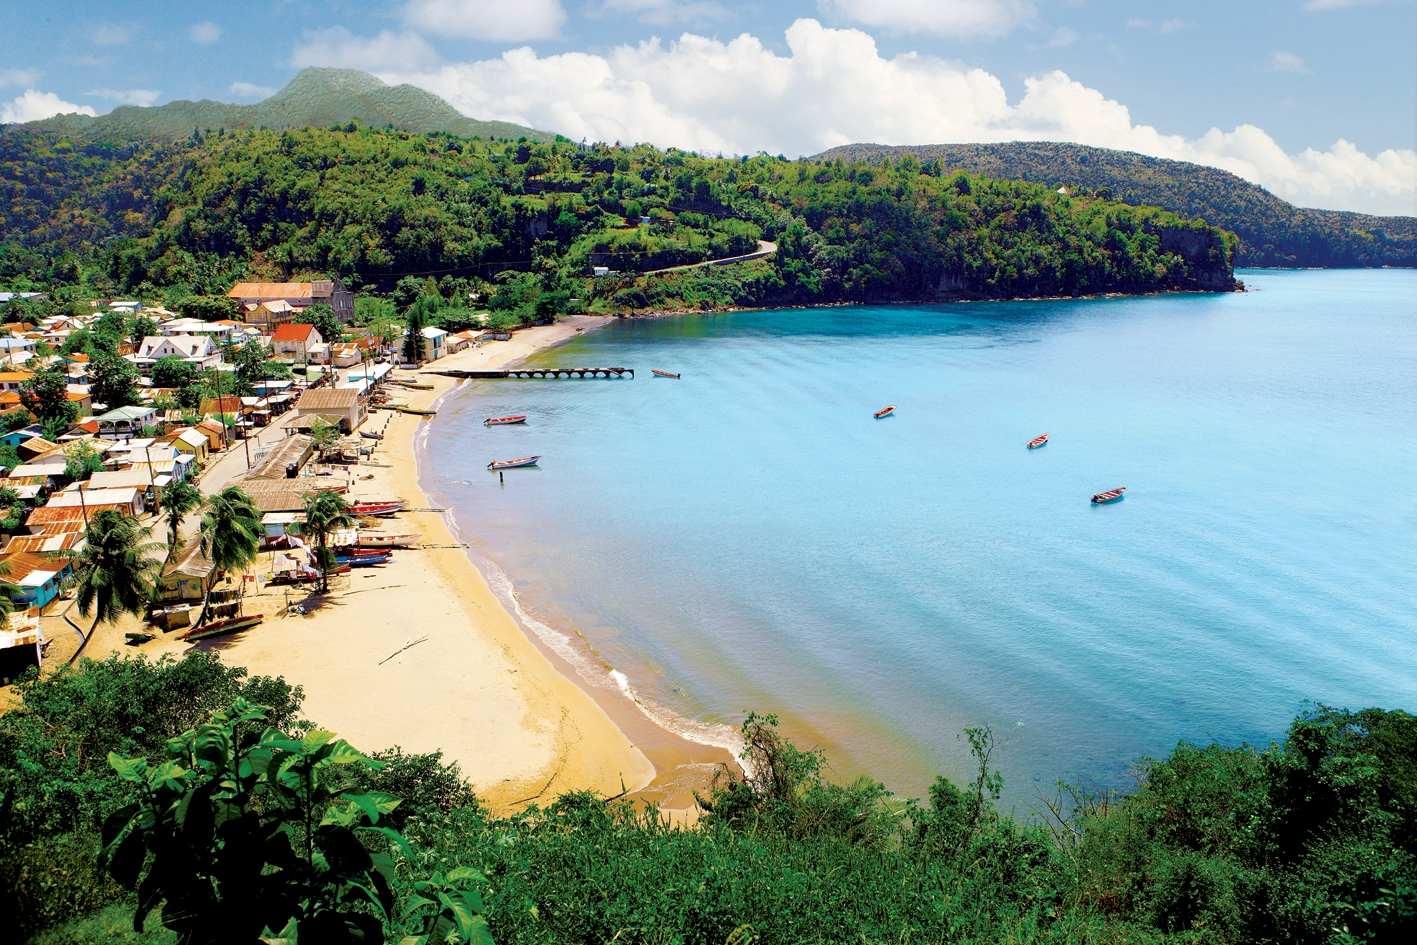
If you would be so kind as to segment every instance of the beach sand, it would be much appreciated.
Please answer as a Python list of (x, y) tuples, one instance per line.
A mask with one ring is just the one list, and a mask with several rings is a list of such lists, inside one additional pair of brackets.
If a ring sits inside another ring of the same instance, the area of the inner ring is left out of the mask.
[[(364, 427), (385, 433), (368, 462), (347, 470), (351, 494), (363, 498), (403, 498), (409, 509), (381, 526), (381, 531), (420, 533), (422, 549), (398, 551), (390, 564), (333, 578), (328, 598), (303, 588), (270, 588), (246, 594), (246, 610), (268, 615), (256, 630), (199, 644), (257, 675), (281, 676), (305, 689), (304, 714), (367, 752), (397, 746), (408, 752), (442, 751), (445, 761), (456, 762), (481, 798), (497, 811), (548, 802), (567, 790), (589, 789), (610, 797), (625, 793), (692, 816), (693, 792), (734, 761), (729, 752), (688, 741), (660, 727), (621, 693), (577, 684), (574, 670), (521, 627), (502, 604), (419, 485), (414, 440), (426, 417), (376, 410)], [(581, 316), (515, 333), (509, 342), (496, 342), (441, 359), (427, 368), (501, 368), (604, 323), (604, 318)], [(429, 407), (461, 381), (424, 373), (416, 379), (434, 385), (432, 390), (393, 390), (397, 399), (412, 406)], [(87, 657), (134, 651), (122, 645), (127, 622), (98, 631), (86, 650)], [(183, 652), (191, 647), (170, 633), (136, 650), (147, 655)], [(285, 613), (292, 604), (307, 605), (305, 615)], [(254, 571), (272, 568), (266, 555)]]

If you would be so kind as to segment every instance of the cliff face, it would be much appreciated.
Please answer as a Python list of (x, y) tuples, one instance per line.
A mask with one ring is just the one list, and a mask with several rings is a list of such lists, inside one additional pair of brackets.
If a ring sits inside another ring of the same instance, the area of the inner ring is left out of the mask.
[(1232, 263), (1233, 251), (1222, 234), (1214, 229), (1189, 227), (1161, 227), (1159, 234), (1161, 251), (1177, 255), (1184, 262), (1184, 272), (1179, 275), (1175, 288), (1217, 291), (1232, 291), (1236, 286)]

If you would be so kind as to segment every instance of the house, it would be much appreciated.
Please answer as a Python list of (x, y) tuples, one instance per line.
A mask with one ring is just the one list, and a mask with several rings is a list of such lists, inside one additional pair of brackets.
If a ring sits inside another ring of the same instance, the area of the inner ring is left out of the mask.
[(220, 421), (204, 417), (194, 428), (208, 437), (209, 450), (214, 451), (224, 448), (229, 439), (227, 430), (224, 424)]
[(204, 599), (215, 583), (217, 574), (214, 563), (202, 553), (199, 541), (194, 540), (176, 553), (163, 569), (157, 582), (158, 600), (164, 603), (173, 603), (181, 601), (196, 602)]
[(2, 556), (0, 560), (8, 571), (6, 581), (17, 589), (12, 595), (12, 600), (22, 608), (35, 607), (42, 608), (59, 596), (61, 583), (73, 573), (71, 560), (24, 552)]
[(15, 392), (19, 391), (21, 385), (33, 378), (33, 372), (27, 371), (0, 371), (0, 391)]
[(208, 438), (204, 433), (192, 427), (187, 427), (177, 431), (168, 438), (173, 448), (193, 456), (198, 463), (206, 463), (209, 454), (210, 446)]
[(70, 402), (76, 404), (78, 408), (78, 417), (86, 417), (91, 415), (93, 411), (93, 404), (92, 397), (88, 390), (78, 390), (71, 388), (66, 391), (66, 399)]
[(73, 530), (31, 535), (14, 535), (9, 537), (0, 551), (0, 556), (22, 552), (45, 555), (63, 555), (81, 550), (85, 542), (84, 531)]
[(323, 344), (324, 340), (314, 325), (293, 322), (278, 325), (271, 334), (272, 344), (272, 355), (277, 356), (288, 356), (297, 361), (311, 361), (311, 348)]
[(467, 347), (469, 340), (465, 331), (460, 333), (451, 333), (447, 334), (444, 340), (444, 354), (453, 354), (463, 350)]
[(57, 455), (61, 462), (66, 460), (63, 451), (58, 445), (47, 440), (40, 436), (34, 436), (21, 441), (16, 447), (16, 452), (22, 461), (29, 461), (38, 459), (42, 457), (50, 457), (45, 461), (54, 461), (53, 457)]
[(146, 464), (119, 470), (93, 472), (85, 484), (86, 495), (89, 492), (125, 489), (137, 489), (143, 493), (143, 509), (155, 505), (159, 490), (171, 484), (172, 478), (170, 474), (158, 474), (154, 467)]
[(134, 405), (110, 410), (96, 417), (101, 435), (107, 437), (129, 439), (141, 433), (146, 426), (153, 424), (157, 411), (155, 407)]
[(205, 335), (210, 337), (218, 343), (232, 338), (236, 331), (236, 323), (228, 320), (212, 322), (194, 318), (177, 318), (163, 323), (159, 327), (160, 334), (165, 336), (194, 335), (198, 336)]
[(435, 360), (447, 353), (446, 346), (446, 341), (448, 334), (446, 330), (430, 326), (421, 329), (423, 341), (423, 355), (425, 360)]
[(121, 312), (131, 314), (135, 314), (143, 310), (142, 302), (135, 300), (116, 300), (109, 302), (108, 306), (109, 312)]
[(241, 396), (231, 394), (227, 394), (219, 397), (202, 398), (198, 412), (204, 417), (229, 415), (233, 417), (239, 417), (242, 411), (243, 404)]
[(237, 299), (247, 313), (247, 320), (260, 325), (258, 309), (265, 307), (270, 311), (270, 303), (283, 302), (295, 309), (302, 310), (315, 303), (329, 304), (339, 322), (346, 324), (352, 322), (354, 314), (353, 294), (337, 279), (298, 283), (238, 283), (227, 293), (228, 297)]
[(367, 401), (360, 390), (348, 388), (319, 388), (306, 391), (296, 403), (296, 418), (319, 416), (333, 422), (337, 422), (343, 432), (348, 433), (354, 432), (367, 417)]
[(22, 357), (27, 358), (33, 356), (36, 343), (35, 339), (14, 335), (6, 337), (0, 337), (0, 356), (6, 356), (12, 359)]
[(30, 424), (30, 425), (12, 430), (0, 436), (0, 443), (14, 447), (27, 440), (42, 435), (42, 427), (38, 424)]
[(17, 300), (26, 301), (36, 299), (45, 299), (48, 297), (46, 293), (32, 292), (10, 292), (0, 292), (0, 304), (5, 304), (11, 301)]
[(178, 335), (151, 336), (144, 339), (133, 359), (146, 374), (154, 363), (164, 357), (176, 357), (201, 369), (214, 367), (221, 362), (220, 352), (213, 338), (207, 335), (182, 334)]
[(260, 329), (273, 330), (277, 325), (296, 320), (302, 310), (295, 307), (283, 300), (272, 300), (244, 308), (244, 313), (248, 323)]
[(135, 517), (141, 514), (145, 508), (144, 490), (133, 486), (114, 488), (88, 488), (87, 484), (82, 483), (51, 495), (44, 508), (62, 509), (69, 508), (87, 510), (89, 516), (95, 514), (95, 508), (115, 508)]

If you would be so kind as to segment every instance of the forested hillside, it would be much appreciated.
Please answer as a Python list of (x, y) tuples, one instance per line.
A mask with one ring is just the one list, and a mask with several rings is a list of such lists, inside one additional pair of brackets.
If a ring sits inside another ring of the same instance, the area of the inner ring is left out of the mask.
[(1294, 720), (1285, 740), (1269, 747), (1178, 746), (1167, 758), (1141, 761), (1137, 787), (1125, 797), (1064, 790), (1025, 821), (1002, 816), (993, 805), (1001, 784), (989, 761), (1008, 749), (983, 729), (966, 733), (979, 764), (960, 784), (937, 778), (924, 799), (905, 803), (868, 778), (842, 786), (823, 779), (824, 758), (786, 743), (771, 719), (750, 717), (743, 728), (752, 778), (725, 778), (703, 799), (704, 817), (693, 828), (669, 828), (652, 810), (576, 792), (513, 816), (490, 814), (439, 756), (386, 752), (373, 759), (301, 718), (302, 692), (281, 680), (249, 679), (211, 653), (191, 652), (180, 661), (89, 660), (22, 687), (23, 705), (0, 716), (0, 924), (6, 941), (39, 945), (273, 941), (321, 943), (682, 943), (686, 945), (957, 943), (1184, 945), (1372, 945), (1412, 941), (1417, 918), (1417, 719), (1405, 712), (1314, 710)]
[(321, 127), (350, 122), (413, 132), (444, 132), (456, 135), (551, 140), (554, 135), (507, 122), (477, 120), (463, 115), (438, 96), (410, 85), (389, 86), (371, 74), (356, 70), (309, 67), (296, 75), (284, 88), (259, 103), (247, 105), (218, 102), (179, 100), (153, 107), (123, 106), (96, 117), (75, 114), (61, 115), (13, 128), (55, 133), (86, 144), (114, 144), (182, 139), (199, 130)]
[[(386, 291), (403, 278), (433, 276), (449, 298), (543, 299), (542, 310), (572, 296), (609, 311), (752, 304), (1054, 295), (1232, 287), (1229, 236), (1217, 228), (1153, 208), (1138, 208), (1093, 197), (1066, 197), (1039, 185), (942, 172), (936, 165), (817, 164), (766, 157), (716, 159), (646, 147), (579, 146), (568, 142), (493, 141), (368, 129), (304, 129), (197, 134), (180, 141), (121, 146), (87, 145), (53, 132), (13, 129), (0, 140), (1, 282), (49, 287), (78, 280), (122, 294), (219, 293), (238, 277), (282, 278), (305, 272), (335, 273), (357, 287)], [(639, 272), (746, 252), (763, 238), (781, 246), (771, 261), (653, 276)], [(618, 270), (619, 276), (588, 278), (596, 264)]]
[(1297, 208), (1258, 186), (1217, 168), (1074, 144), (1050, 142), (1015, 142), (999, 144), (961, 144), (906, 146), (855, 144), (832, 148), (815, 159), (880, 162), (904, 159), (939, 162), (944, 171), (962, 170), (998, 178), (1017, 179), (1096, 192), (1131, 204), (1158, 206), (1223, 227), (1241, 237), (1234, 262), (1238, 266), (1417, 266), (1417, 216), (1382, 217), (1350, 212)]

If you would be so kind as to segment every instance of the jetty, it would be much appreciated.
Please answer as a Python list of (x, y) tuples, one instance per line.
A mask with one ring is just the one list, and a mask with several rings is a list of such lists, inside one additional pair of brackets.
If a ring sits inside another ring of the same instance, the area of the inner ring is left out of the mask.
[(526, 367), (498, 370), (459, 370), (455, 369), (424, 371), (424, 373), (462, 379), (550, 379), (573, 378), (611, 378), (634, 377), (634, 369), (623, 367), (567, 367), (553, 368)]

